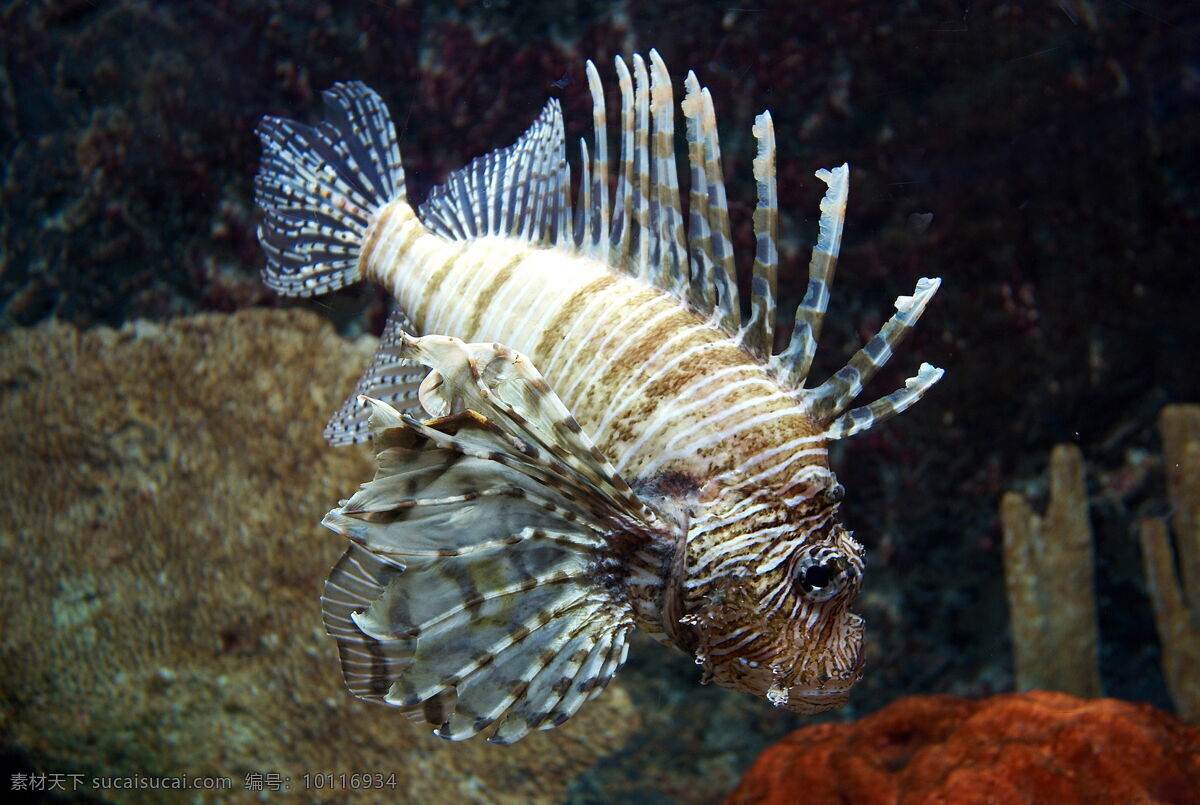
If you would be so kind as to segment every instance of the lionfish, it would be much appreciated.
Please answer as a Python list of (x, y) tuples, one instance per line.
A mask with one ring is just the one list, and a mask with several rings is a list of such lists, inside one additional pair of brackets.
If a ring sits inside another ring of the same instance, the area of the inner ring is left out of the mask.
[(845, 367), (820, 385), (806, 386), (842, 238), (849, 166), (815, 172), (826, 187), (807, 286), (787, 348), (774, 353), (778, 250), (774, 128), (769, 112), (755, 118), (756, 250), (747, 319), (742, 316), (712, 98), (689, 71), (683, 100), (689, 179), (686, 233), (676, 166), (673, 87), (660, 56), (651, 56), (614, 59), (620, 92), (619, 163), (610, 177), (605, 96), (595, 64), (585, 65), (593, 107), (594, 141), (583, 140), (578, 194), (572, 204), (560, 103), (552, 99), (521, 138), (453, 173), (416, 210), (408, 202), (395, 129), (379, 96), (360, 82), (338, 83), (324, 93), (325, 119), (314, 126), (267, 116), (257, 130), (264, 150), (256, 187), (267, 286), (287, 296), (321, 295), (366, 277), (384, 285), (396, 300), (378, 348), (358, 386), (324, 431), (334, 446), (374, 437), (377, 475), (322, 519), (351, 544), (329, 575), (322, 598), (325, 627), (338, 644), (345, 680), (355, 696), (393, 705), (455, 741), (486, 731), (491, 742), (506, 743), (561, 724), (606, 686), (624, 663), (633, 626), (695, 658), (704, 680), (753, 694), (802, 714), (840, 706), (861, 674), (863, 620), (849, 609), (862, 584), (863, 548), (838, 521), (843, 489), (828, 466), (827, 443), (867, 429), (916, 402), (943, 374), (927, 363), (897, 391), (863, 407), (847, 407), (914, 325), (941, 282), (927, 277)]

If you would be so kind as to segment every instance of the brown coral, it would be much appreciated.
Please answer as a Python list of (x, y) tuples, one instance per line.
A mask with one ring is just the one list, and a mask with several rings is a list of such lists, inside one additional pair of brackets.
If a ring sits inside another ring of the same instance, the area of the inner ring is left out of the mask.
[[(0, 412), (6, 456), (0, 466), (6, 503), (0, 509), (0, 622), (0, 737), (47, 771), (118, 775), (224, 775), (239, 792), (248, 772), (281, 772), (308, 802), (341, 799), (438, 802), (548, 802), (561, 800), (568, 780), (624, 741), (638, 721), (619, 683), (551, 737), (541, 733), (503, 751), (478, 742), (450, 746), (390, 710), (354, 700), (344, 688), (333, 641), (323, 635), (318, 602), (323, 577), (344, 546), (316, 524), (326, 509), (371, 474), (362, 450), (331, 450), (322, 443), (320, 427), (367, 357), (312, 314), (294, 310), (199, 316), (170, 323), (81, 332), (60, 324), (0, 335)], [(373, 791), (305, 788), (304, 773), (394, 772), (397, 787)], [(108, 790), (95, 794), (131, 802), (152, 792)]]
[[(1172, 699), (1181, 717), (1192, 723), (1200, 723), (1200, 405), (1172, 405), (1164, 408), (1159, 419), (1164, 446), (1164, 460), (1172, 511), (1171, 521), (1175, 535), (1174, 552), (1168, 523), (1158, 518), (1147, 518), (1141, 524), (1141, 543), (1147, 584), (1154, 607), (1156, 625), (1162, 650), (1164, 676)], [(1176, 573), (1176, 553), (1180, 572)]]
[(826, 724), (798, 730), (763, 752), (726, 803), (732, 805), (804, 802), (808, 805), (854, 802), (858, 805), (981, 802), (997, 804), (1038, 802), (1056, 803), (1125, 802), (1192, 803), (1200, 800), (1200, 732), (1149, 706), (1110, 699), (1083, 700), (1065, 694), (1037, 691), (973, 701), (949, 696), (907, 697), (870, 716), (848, 724)]
[(1082, 696), (1097, 696), (1101, 693), (1098, 660), (1098, 630), (1093, 580), (1092, 532), (1088, 517), (1082, 453), (1072, 445), (1059, 445), (1053, 449), (1050, 460), (1050, 498), (1045, 518), (1036, 515), (1021, 493), (1005, 493), (1001, 505), (1004, 541), (1004, 566), (1008, 595), (1017, 687), (1022, 690), (1037, 689), (1059, 690)]

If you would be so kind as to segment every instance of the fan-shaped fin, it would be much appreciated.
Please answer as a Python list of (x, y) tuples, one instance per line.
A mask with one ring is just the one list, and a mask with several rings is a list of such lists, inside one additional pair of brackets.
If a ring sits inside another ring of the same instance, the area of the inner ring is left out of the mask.
[(382, 700), (390, 688), (391, 682), (412, 660), (411, 645), (392, 641), (378, 641), (363, 634), (353, 621), (353, 613), (380, 596), (392, 580), (403, 572), (403, 566), (384, 560), (353, 544), (331, 571), (325, 585), (322, 603), (326, 632), (337, 640), (345, 682), (352, 693), (360, 698)]
[(566, 226), (570, 214), (562, 116), (559, 101), (551, 100), (528, 130), (511, 146), (491, 152), (450, 175), (445, 183), (433, 189), (418, 213), (429, 231), (452, 240), (496, 235), (518, 237), (540, 245), (570, 244), (571, 238)]
[(608, 582), (618, 544), (676, 540), (660, 516), (636, 497), (525, 358), (499, 345), (468, 344), (443, 336), (402, 337), (398, 355), (431, 368), (419, 394), (428, 411), (440, 417), (421, 423), (380, 401), (368, 400), (380, 467), (376, 476), (322, 522), (354, 543), (329, 579), (325, 600), (327, 629), (338, 639), (348, 683), (358, 695), (383, 700), (433, 724), (440, 736), (458, 740), (488, 729), (497, 742), (513, 741), (532, 730), (562, 723), (610, 680), (623, 660), (633, 611), (620, 586)]
[(264, 215), (258, 234), (267, 262), (262, 275), (266, 285), (281, 294), (306, 297), (328, 292), (360, 280), (359, 254), (372, 214), (387, 203), (404, 197), (405, 183), (395, 131), (381, 98), (360, 82), (339, 83), (322, 93), (326, 118), (315, 127), (282, 118), (264, 117), (257, 130), (263, 149), (259, 171), (255, 179), (255, 198)]
[(330, 445), (341, 446), (363, 441), (369, 438), (368, 420), (371, 410), (360, 398), (366, 396), (383, 400), (399, 410), (419, 412), (418, 388), (428, 369), (418, 363), (397, 357), (396, 352), (401, 333), (415, 333), (412, 323), (398, 306), (394, 306), (389, 315), (376, 351), (352, 393), (328, 422), (323, 433)]

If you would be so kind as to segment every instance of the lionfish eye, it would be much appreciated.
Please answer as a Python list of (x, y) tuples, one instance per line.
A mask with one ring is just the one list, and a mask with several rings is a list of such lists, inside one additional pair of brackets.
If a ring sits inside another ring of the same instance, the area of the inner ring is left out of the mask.
[(802, 587), (807, 591), (816, 588), (823, 588), (829, 583), (833, 575), (833, 571), (829, 565), (816, 565), (810, 567), (805, 571), (802, 582)]
[(800, 593), (816, 601), (824, 601), (830, 599), (842, 589), (850, 566), (846, 559), (839, 555), (822, 551), (819, 555), (806, 557), (797, 569), (794, 579), (794, 585)]

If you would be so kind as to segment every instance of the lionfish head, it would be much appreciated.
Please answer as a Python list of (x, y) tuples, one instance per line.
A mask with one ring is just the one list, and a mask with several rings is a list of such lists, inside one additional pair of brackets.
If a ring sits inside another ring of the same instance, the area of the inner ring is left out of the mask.
[(693, 650), (696, 662), (704, 668), (704, 680), (760, 696), (778, 706), (806, 714), (842, 706), (861, 674), (864, 621), (849, 609), (862, 587), (863, 548), (838, 521), (837, 510), (843, 491), (830, 472), (807, 495), (788, 500), (786, 505), (756, 507), (758, 511), (711, 527), (722, 519), (704, 515), (694, 522), (684, 594), (686, 615), (679, 620), (687, 630), (680, 641)]

